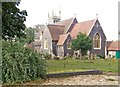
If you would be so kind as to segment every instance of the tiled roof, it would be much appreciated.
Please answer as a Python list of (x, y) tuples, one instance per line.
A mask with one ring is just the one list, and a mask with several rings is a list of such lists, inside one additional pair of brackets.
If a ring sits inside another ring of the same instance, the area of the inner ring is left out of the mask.
[(50, 24), (48, 26), (49, 29), (53, 40), (58, 40), (60, 35), (65, 33), (68, 29), (72, 23), (75, 18), (69, 18), (71, 19), (67, 19), (56, 23)]
[(58, 40), (60, 35), (64, 33), (64, 30), (65, 26), (61, 25), (63, 26), (59, 25), (48, 25), (48, 27), (50, 31), (52, 38), (52, 40)]
[(111, 51), (109, 50), (113, 51), (112, 50), (114, 51), (115, 50), (120, 50), (120, 41), (111, 41), (113, 42), (107, 41), (107, 50)]
[(64, 33), (65, 32), (66, 32), (75, 18), (70, 18), (56, 23), (57, 24), (64, 25), (65, 27)]
[(75, 24), (75, 25), (72, 30), (71, 33), (71, 37), (74, 38), (78, 35), (79, 31), (80, 32), (87, 34), (89, 33), (92, 27), (96, 20), (94, 19), (95, 20), (91, 20), (83, 22), (82, 22)]
[(65, 35), (60, 35), (59, 38), (57, 45), (63, 45), (69, 34), (63, 34)]

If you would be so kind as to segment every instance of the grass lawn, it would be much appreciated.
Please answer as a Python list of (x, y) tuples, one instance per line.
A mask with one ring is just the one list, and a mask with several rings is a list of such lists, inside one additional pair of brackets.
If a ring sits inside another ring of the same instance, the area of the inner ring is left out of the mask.
[[(88, 60), (78, 60), (80, 59), (74, 60), (70, 59), (68, 60), (46, 60), (47, 64), (47, 73), (51, 73), (66, 72), (73, 72), (77, 71), (92, 70), (102, 70), (106, 72), (110, 72), (117, 73), (118, 71), (118, 60), (116, 59), (104, 59)], [(33, 81), (22, 83), (16, 83), (16, 85), (22, 85), (20, 84), (25, 85), (37, 85), (35, 84), (39, 85), (45, 81), (42, 79), (38, 79)], [(64, 78), (63, 76), (62, 78)]]
[(103, 59), (89, 60), (82, 60), (78, 59), (76, 60), (70, 59), (68, 60), (46, 60), (47, 64), (47, 73), (51, 73), (64, 72), (68, 72), (66, 71), (70, 72), (77, 71), (92, 70), (101, 70), (105, 72), (112, 72), (117, 73), (118, 71), (118, 60), (116, 59)]

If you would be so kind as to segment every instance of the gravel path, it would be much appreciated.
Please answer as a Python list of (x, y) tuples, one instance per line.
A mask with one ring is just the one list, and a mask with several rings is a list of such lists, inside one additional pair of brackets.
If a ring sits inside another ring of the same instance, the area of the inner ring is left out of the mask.
[(44, 83), (41, 84), (44, 85), (118, 85), (118, 76), (114, 76), (100, 75), (81, 75), (77, 76), (66, 77), (60, 78), (51, 78), (47, 79)]

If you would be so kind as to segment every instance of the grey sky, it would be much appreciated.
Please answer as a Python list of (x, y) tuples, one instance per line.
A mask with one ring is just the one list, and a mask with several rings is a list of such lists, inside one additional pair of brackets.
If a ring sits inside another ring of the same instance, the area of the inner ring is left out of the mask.
[(75, 16), (73, 15), (76, 14), (76, 17), (78, 21), (79, 22), (94, 19), (96, 18), (96, 14), (98, 14), (98, 18), (100, 22), (104, 32), (105, 32), (108, 41), (109, 40), (117, 40), (118, 38), (118, 1), (120, 0), (21, 0), (20, 9), (23, 10), (23, 9), (27, 10), (28, 13), (27, 20), (25, 23), (27, 27), (34, 27), (34, 25), (41, 24), (46, 24), (46, 23), (48, 20), (48, 13), (49, 11), (50, 15), (52, 14), (52, 10), (54, 10), (54, 14), (55, 12), (57, 16), (59, 10), (61, 10), (61, 14), (62, 20), (67, 19)]

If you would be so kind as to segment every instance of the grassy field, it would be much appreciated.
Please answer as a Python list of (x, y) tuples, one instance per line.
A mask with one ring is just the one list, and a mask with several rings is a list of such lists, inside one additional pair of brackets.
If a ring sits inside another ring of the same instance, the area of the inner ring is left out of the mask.
[(68, 59), (70, 60), (47, 60), (47, 73), (51, 73), (64, 72), (80, 71), (89, 70), (101, 70), (107, 72), (118, 72), (118, 60), (116, 59), (103, 59), (89, 60), (82, 60), (76, 59), (78, 60), (74, 60), (70, 59), (72, 60)]
[[(104, 59), (89, 60), (78, 60), (80, 59), (74, 60), (70, 59), (68, 60), (46, 60), (47, 64), (47, 73), (51, 73), (66, 72), (71, 72), (78, 71), (93, 70), (102, 70), (106, 72), (108, 72), (117, 73), (118, 71), (118, 60), (114, 59), (106, 59), (102, 60)], [(42, 79), (37, 79), (37, 80), (24, 83), (22, 83), (22, 86), (23, 84), (26, 85), (34, 85), (39, 84), (39, 85), (45, 81)], [(21, 82), (20, 84), (18, 84), (20, 83), (16, 83), (16, 85), (21, 85)]]

